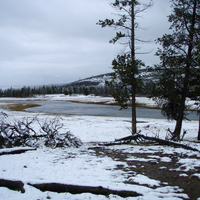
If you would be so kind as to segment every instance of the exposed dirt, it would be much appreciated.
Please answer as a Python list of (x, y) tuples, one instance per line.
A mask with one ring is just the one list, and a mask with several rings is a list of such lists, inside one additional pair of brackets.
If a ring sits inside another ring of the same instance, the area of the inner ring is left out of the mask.
[[(162, 146), (161, 150), (158, 150), (158, 148), (153, 148), (149, 145), (140, 146), (126, 145), (121, 146), (111, 146), (107, 147), (99, 146), (94, 147), (94, 146), (88, 148), (81, 151), (81, 154), (90, 154), (93, 156), (101, 158), (108, 157), (117, 162), (114, 168), (108, 170), (119, 170), (125, 178), (123, 182), (127, 184), (138, 185), (142, 185), (148, 187), (152, 189), (163, 188), (167, 186), (177, 187), (183, 191), (178, 190), (178, 189), (173, 192), (178, 193), (184, 193), (188, 195), (189, 199), (194, 200), (200, 197), (200, 178), (193, 174), (200, 174), (200, 168), (197, 164), (200, 159), (198, 153), (194, 154), (190, 151), (184, 150), (184, 153), (180, 153), (183, 151), (164, 151), (165, 147)], [(146, 176), (151, 179), (158, 181), (160, 181), (159, 185), (154, 185), (142, 184), (137, 182), (133, 179), (137, 174)], [(2, 186), (5, 186), (11, 189), (17, 189), (17, 191), (19, 186), (15, 187), (15, 183), (6, 180), (2, 180)], [(187, 159), (191, 161), (196, 161), (196, 166), (194, 163), (189, 166), (184, 166), (185, 163), (180, 162), (179, 163), (180, 159)], [(85, 188), (81, 186), (72, 186), (71, 184), (72, 190), (79, 191), (79, 187), (81, 190), (81, 192), (86, 192)], [(72, 153), (68, 152), (68, 158), (76, 158), (76, 153)], [(105, 191), (108, 192), (116, 195), (117, 191)], [(94, 187), (90, 187), (93, 192)], [(48, 183), (44, 183), (43, 185), (48, 185)], [(46, 190), (51, 191), (48, 187)], [(94, 194), (98, 194), (97, 190)]]
[[(176, 153), (172, 154), (163, 154), (162, 152), (148, 153), (149, 152), (143, 153), (132, 153), (124, 152), (121, 150), (115, 150), (108, 147), (102, 147), (98, 148), (91, 148), (95, 151), (96, 155), (101, 157), (106, 156), (110, 157), (114, 160), (127, 163), (124, 165), (121, 164), (117, 166), (116, 170), (122, 170), (126, 172), (128, 171), (129, 176), (125, 182), (129, 184), (139, 184), (134, 182), (129, 179), (137, 174), (141, 174), (146, 176), (152, 179), (160, 181), (160, 186), (178, 186), (179, 188), (184, 190), (183, 192), (188, 195), (191, 200), (196, 200), (200, 195), (200, 179), (196, 176), (193, 175), (196, 173), (200, 173), (200, 166), (188, 171), (183, 167), (181, 167), (181, 164), (177, 162), (180, 158), (191, 158), (200, 159), (195, 156), (189, 156)], [(163, 162), (161, 157), (171, 158), (171, 162)], [(151, 160), (146, 163), (146, 161), (141, 161), (140, 157), (141, 158)], [(127, 159), (131, 157), (138, 158), (135, 160)], [(154, 186), (150, 187), (155, 189), (158, 187)], [(128, 170), (125, 166), (129, 165)], [(149, 158), (157, 158), (152, 160)], [(182, 176), (183, 173), (186, 176)], [(176, 169), (179, 168), (179, 170)]]
[(26, 103), (6, 103), (2, 105), (0, 105), (0, 108), (4, 109), (8, 109), (12, 111), (22, 111), (26, 112), (26, 111), (25, 109), (33, 107), (37, 107), (42, 105), (37, 104), (33, 104), (29, 103), (30, 104)]

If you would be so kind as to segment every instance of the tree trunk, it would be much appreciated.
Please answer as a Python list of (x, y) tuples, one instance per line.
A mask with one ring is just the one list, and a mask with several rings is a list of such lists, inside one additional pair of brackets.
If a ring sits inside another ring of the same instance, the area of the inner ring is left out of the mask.
[(199, 114), (199, 125), (198, 136), (198, 140), (200, 140), (200, 110), (198, 114)]
[(133, 84), (132, 89), (132, 134), (135, 134), (137, 132), (136, 123), (136, 113), (135, 98), (135, 87)]
[[(176, 141), (180, 140), (180, 135), (182, 126), (183, 116), (185, 108), (185, 95), (183, 95), (181, 104), (179, 112), (178, 118), (176, 121), (175, 131), (174, 129), (172, 140), (176, 140)], [(183, 91), (184, 93), (186, 92), (184, 91)]]
[[(135, 134), (137, 130), (136, 127), (136, 113), (135, 96), (135, 73), (133, 73), (132, 82), (132, 134)], [(134, 60), (135, 62), (135, 17), (134, 8), (135, 4), (133, 2), (132, 4), (132, 24), (131, 41), (131, 50), (132, 62), (135, 63)], [(134, 71), (135, 69), (135, 67), (137, 66), (133, 66)]]

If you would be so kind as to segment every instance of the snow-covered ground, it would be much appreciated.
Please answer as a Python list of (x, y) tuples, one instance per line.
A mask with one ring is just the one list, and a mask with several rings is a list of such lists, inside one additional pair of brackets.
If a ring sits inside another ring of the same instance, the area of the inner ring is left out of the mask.
[[(146, 199), (150, 199), (154, 200), (159, 199), (189, 199), (188, 195), (178, 186), (172, 186), (167, 181), (155, 180), (142, 173), (138, 173), (138, 165), (129, 164), (132, 162), (145, 163), (141, 166), (141, 170), (146, 164), (157, 163), (164, 163), (159, 169), (165, 169), (167, 164), (173, 161), (170, 155), (177, 154), (177, 164), (170, 170), (180, 172), (180, 177), (188, 177), (188, 179), (194, 176), (200, 178), (200, 156), (199, 152), (166, 146), (140, 145), (125, 145), (106, 147), (100, 151), (98, 155), (94, 147), (98, 146), (97, 142), (106, 142), (130, 135), (130, 131), (131, 127), (130, 118), (89, 116), (79, 116), (73, 115), (71, 116), (62, 116), (64, 126), (61, 131), (69, 131), (82, 140), (83, 144), (80, 148), (51, 149), (47, 148), (39, 148), (34, 151), (27, 151), (26, 153), (11, 155), (4, 155), (0, 156), (0, 179), (15, 180), (21, 180), (24, 184), (25, 193), (10, 190), (0, 186), (0, 200), (31, 200), (58, 199), (62, 200), (93, 199), (98, 200), (111, 199), (125, 199), (115, 195), (104, 196), (102, 195), (95, 195), (88, 193), (78, 194), (47, 192), (42, 192), (27, 184), (30, 183), (59, 183), (88, 186), (101, 186), (109, 189), (135, 191), (143, 195), (138, 197), (127, 197), (126, 199), (136, 199), (141, 200)], [(165, 139), (168, 127), (173, 130), (176, 123), (165, 120), (159, 119), (149, 119), (140, 118), (136, 127), (140, 130), (142, 134), (150, 136), (158, 136)], [(187, 130), (183, 143), (191, 146), (200, 150), (200, 143), (197, 143), (198, 121), (183, 121), (183, 130)], [(10, 121), (27, 117), (34, 117), (36, 114), (25, 112), (6, 111)], [(120, 155), (124, 155), (128, 156), (120, 160), (109, 155), (104, 155), (103, 151), (114, 152), (120, 152)], [(57, 98), (57, 100), (70, 100), (78, 97), (55, 96), (46, 96), (45, 99), (49, 100)], [(40, 113), (38, 117), (42, 122), (47, 118), (53, 118), (54, 116)], [(152, 104), (148, 99), (144, 99), (145, 103)], [(92, 99), (98, 101), (98, 98), (86, 97)], [(147, 156), (140, 156), (134, 156), (138, 154)], [(83, 102), (87, 98), (83, 97)], [(79, 101), (81, 101), (81, 97), (79, 97)], [(188, 172), (191, 174), (189, 178)]]

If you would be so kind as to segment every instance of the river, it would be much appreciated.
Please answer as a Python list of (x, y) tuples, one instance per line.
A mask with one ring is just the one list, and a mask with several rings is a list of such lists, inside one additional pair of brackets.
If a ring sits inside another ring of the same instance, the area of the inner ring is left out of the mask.
[[(27, 111), (39, 113), (45, 113), (66, 114), (87, 115), (100, 116), (106, 116), (127, 117), (131, 117), (131, 108), (129, 108), (125, 110), (119, 110), (120, 106), (106, 105), (92, 104), (74, 103), (66, 101), (19, 101), (17, 102), (28, 103), (32, 103), (42, 105), (38, 107), (33, 107), (26, 109)], [(157, 109), (152, 109), (137, 107), (136, 109), (137, 117), (140, 118), (150, 118), (161, 119), (165, 119), (165, 117), (161, 114), (161, 110)], [(193, 120), (198, 120), (198, 116), (194, 113), (193, 112), (189, 112), (188, 119)]]

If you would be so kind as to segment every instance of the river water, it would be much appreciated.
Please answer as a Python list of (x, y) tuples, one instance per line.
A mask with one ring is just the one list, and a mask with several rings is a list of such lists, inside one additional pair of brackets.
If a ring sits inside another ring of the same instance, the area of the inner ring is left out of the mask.
[[(79, 103), (75, 103), (64, 101), (20, 101), (18, 102), (27, 103), (32, 103), (42, 105), (38, 107), (34, 107), (26, 109), (27, 111), (41, 113), (45, 113), (66, 114), (70, 114), (85, 115), (102, 116), (106, 116), (127, 117), (131, 117), (131, 108), (129, 108), (125, 110), (119, 110), (119, 106), (108, 105), (88, 104)], [(143, 108), (137, 107), (139, 108), (136, 108), (137, 117), (140, 118), (150, 118), (161, 119), (165, 119), (165, 117), (161, 114), (161, 110), (157, 109), (151, 109)], [(193, 112), (189, 112), (188, 119), (193, 120), (198, 120), (198, 116), (194, 113)]]

